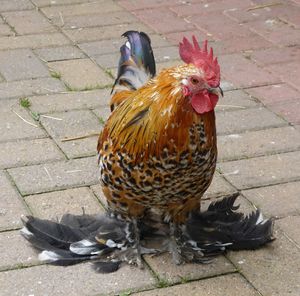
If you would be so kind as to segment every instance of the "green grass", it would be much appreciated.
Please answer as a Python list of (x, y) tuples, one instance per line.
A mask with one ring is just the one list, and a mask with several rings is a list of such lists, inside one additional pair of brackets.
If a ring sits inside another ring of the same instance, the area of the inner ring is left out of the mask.
[(99, 119), (100, 124), (103, 125), (105, 124), (105, 120), (101, 117)]
[(61, 79), (61, 73), (55, 71), (50, 69), (50, 73), (51, 77), (58, 79)]
[(19, 101), (20, 106), (22, 106), (24, 108), (29, 108), (31, 105), (31, 103), (28, 98), (21, 98)]
[(159, 288), (163, 288), (167, 287), (171, 285), (168, 280), (163, 278), (159, 278), (158, 281), (157, 285), (155, 285)]

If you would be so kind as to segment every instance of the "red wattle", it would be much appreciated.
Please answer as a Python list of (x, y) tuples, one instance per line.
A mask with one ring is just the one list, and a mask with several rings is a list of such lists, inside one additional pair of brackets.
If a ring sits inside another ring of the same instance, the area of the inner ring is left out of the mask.
[(217, 103), (218, 99), (218, 96), (214, 94), (208, 94), (208, 92), (202, 92), (204, 93), (194, 95), (192, 96), (191, 103), (194, 110), (199, 114), (201, 114), (212, 111), (215, 107)]

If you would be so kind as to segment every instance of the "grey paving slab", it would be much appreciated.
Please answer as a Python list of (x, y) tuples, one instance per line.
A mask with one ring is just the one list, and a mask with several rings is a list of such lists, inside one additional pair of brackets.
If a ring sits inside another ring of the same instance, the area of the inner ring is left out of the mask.
[(106, 106), (98, 107), (100, 108), (93, 109), (93, 111), (98, 117), (102, 122), (102, 120), (106, 121), (110, 115), (111, 113), (110, 107), (107, 104)]
[(45, 77), (47, 78), (42, 78), (26, 80), (15, 81), (5, 82), (0, 83), (0, 100), (5, 99), (20, 98), (29, 96), (34, 95), (38, 95), (50, 93), (56, 93), (61, 92), (66, 90), (65, 86), (59, 79), (49, 78)]
[(230, 252), (229, 257), (239, 269), (242, 274), (246, 277), (251, 284), (255, 286), (262, 295), (287, 296), (287, 295), (296, 296), (300, 294), (300, 269), (299, 265), (300, 255), (299, 249), (280, 232), (276, 232), (276, 237), (277, 239), (268, 246), (259, 250), (251, 251)]
[(285, 153), (274, 155), (228, 162), (222, 163), (218, 165), (223, 175), (228, 180), (235, 186), (240, 189), (244, 189), (254, 187), (287, 182), (300, 179), (300, 151)]
[(232, 111), (224, 112), (220, 112), (216, 115), (216, 119), (217, 129), (218, 134), (229, 134), (252, 130), (258, 130), (262, 129), (287, 125), (287, 123), (282, 119), (267, 109), (262, 107), (258, 108), (253, 108), (249, 109)]
[(150, 288), (154, 286), (154, 280), (148, 270), (139, 270), (133, 267), (126, 266), (115, 273), (109, 274), (96, 274), (89, 263), (66, 267), (56, 266), (39, 266), (2, 272), (0, 274), (0, 283), (2, 295), (33, 295), (37, 296), (48, 295), (63, 295), (66, 293), (71, 296), (80, 295), (118, 294), (123, 290), (137, 290), (143, 288)]
[(0, 36), (13, 36), (15, 35), (15, 31), (14, 33), (13, 30), (6, 24), (0, 24)]
[(298, 248), (300, 249), (300, 217), (299, 215), (297, 216), (290, 216), (283, 219), (278, 220), (277, 223), (278, 227), (282, 230), (287, 237), (293, 241), (294, 241)]
[[(55, 113), (51, 114), (52, 118), (50, 117), (42, 117), (41, 122), (44, 127), (47, 131), (69, 158), (79, 157), (91, 155), (95, 155), (96, 153), (97, 138), (100, 133), (102, 126), (99, 121), (99, 120), (91, 111), (87, 110), (77, 110), (61, 113)], [(70, 141), (63, 142), (62, 140), (66, 138), (80, 137), (81, 136), (92, 135), (94, 136), (81, 139)]]
[(54, 26), (37, 10), (19, 10), (21, 11), (7, 12), (2, 14), (4, 18), (9, 25), (13, 27), (16, 32), (21, 35), (26, 34), (42, 33), (53, 32), (56, 30)]
[(233, 274), (229, 275), (226, 275), (189, 283), (166, 288), (154, 290), (132, 294), (138, 296), (165, 296), (169, 295), (178, 296), (186, 295), (195, 296), (206, 296), (210, 295), (219, 296), (241, 296), (239, 295), (248, 296), (256, 296), (260, 295), (243, 277), (237, 274)]
[(85, 15), (63, 16), (63, 25), (60, 17), (52, 19), (53, 23), (58, 26), (62, 26), (65, 29), (71, 29), (87, 27), (104, 26), (120, 24), (127, 23), (131, 23), (138, 22), (138, 19), (132, 14), (124, 10), (122, 11), (111, 12), (106, 14), (97, 14), (94, 12), (93, 14)]
[(28, 212), (25, 206), (16, 190), (11, 183), (3, 171), (0, 171), (0, 186), (1, 190), (0, 195), (0, 230), (14, 229), (22, 227), (21, 219), (20, 221), (21, 216), (25, 216)]
[(288, 126), (285, 127), (271, 128), (264, 130), (247, 132), (239, 134), (231, 134), (218, 137), (218, 160), (225, 161), (259, 156), (284, 152), (299, 150), (300, 146), (300, 133), (295, 128)]
[(19, 140), (11, 142), (4, 142), (0, 143), (0, 152), (1, 150), (0, 159), (0, 168), (7, 168), (21, 166), (29, 165), (52, 161), (60, 160), (66, 158), (63, 154), (52, 140), (48, 138), (43, 139), (23, 140)]
[(140, 31), (153, 32), (153, 30), (148, 27), (140, 22), (128, 24), (119, 24), (107, 26), (89, 27), (81, 28), (67, 29), (62, 31), (74, 42), (85, 42), (96, 41), (106, 39), (119, 38), (125, 32), (133, 28)]
[(276, 185), (247, 190), (242, 192), (244, 196), (258, 207), (261, 208), (262, 212), (267, 216), (281, 217), (285, 217), (289, 215), (294, 215), (300, 213), (300, 198), (299, 200), (300, 192), (300, 182), (291, 182), (289, 183)]
[(61, 78), (68, 86), (72, 90), (84, 90), (87, 88), (94, 88), (106, 86), (112, 84), (112, 79), (108, 75), (89, 59), (77, 59), (73, 60), (69, 60), (48, 63), (49, 68), (56, 72), (61, 74)]
[(232, 193), (236, 191), (236, 189), (229, 183), (217, 172), (215, 172), (214, 177), (211, 184), (208, 189), (204, 194), (203, 198), (206, 199), (206, 198), (210, 198), (218, 196), (226, 195)]
[(50, 77), (49, 72), (46, 66), (35, 56), (31, 50), (27, 49), (17, 49), (15, 50), (4, 51), (0, 52), (0, 72), (4, 77), (7, 81), (20, 80), (24, 80), (41, 77)]
[[(46, 135), (45, 131), (41, 128), (37, 122), (33, 119), (25, 109), (19, 106), (19, 101), (11, 100), (10, 101), (0, 100), (0, 132), (1, 136), (0, 140), (1, 142), (9, 140), (24, 139), (45, 137)], [(20, 116), (23, 118), (21, 120)], [(23, 121), (26, 120), (27, 122)]]
[(104, 208), (105, 207), (107, 206), (107, 202), (101, 187), (100, 182), (98, 182), (100, 183), (92, 186), (90, 186), (90, 188), (98, 199)]
[(1, 3), (0, 11), (2, 12), (9, 11), (24, 10), (29, 9), (33, 9), (34, 7), (34, 5), (29, 1), (31, 0), (2, 0)]
[(39, 7), (54, 6), (58, 5), (73, 4), (85, 3), (86, 2), (93, 1), (91, 0), (32, 0), (33, 3)]
[(69, 45), (65, 45), (67, 46), (60, 46), (54, 47), (42, 48), (34, 50), (35, 54), (41, 58), (43, 60), (48, 62), (55, 61), (66, 60), (80, 58), (84, 58), (85, 56), (77, 47)]
[(53, 46), (70, 44), (69, 38), (68, 40), (67, 37), (60, 33), (49, 33), (47, 34), (37, 34), (18, 36), (0, 37), (0, 50), (12, 49), (23, 48), (31, 48), (31, 49), (44, 47), (49, 46)]
[(57, 112), (73, 110), (82, 109), (89, 109), (101, 106), (107, 106), (110, 100), (110, 88), (106, 89), (103, 89), (87, 91), (77, 92), (67, 92), (50, 95), (46, 95), (30, 97), (29, 99), (31, 103), (31, 110), (38, 112), (42, 114), (47, 113), (53, 113)]
[(165, 254), (153, 257), (149, 256), (145, 256), (145, 259), (151, 268), (159, 277), (163, 281), (167, 281), (168, 284), (181, 283), (179, 282), (198, 279), (222, 274), (229, 272), (235, 271), (235, 268), (225, 257), (221, 256), (217, 257), (212, 263), (208, 264), (198, 264), (192, 263), (181, 265), (177, 265), (172, 262), (172, 258), (170, 254)]
[(37, 256), (37, 252), (29, 245), (25, 239), (21, 236), (20, 231), (8, 231), (0, 233), (0, 249), (1, 255), (0, 270), (4, 270), (8, 269), (17, 268), (21, 265), (31, 265), (39, 263)]
[(83, 209), (86, 214), (96, 214), (103, 210), (96, 198), (90, 189), (86, 187), (80, 187), (82, 188), (67, 189), (67, 190), (51, 192), (48, 193), (26, 196), (25, 201), (35, 216), (46, 219), (56, 220), (61, 218), (63, 214), (70, 213), (79, 215), (83, 213)]
[(97, 184), (98, 180), (98, 174), (97, 161), (96, 157), (90, 157), (88, 158), (84, 158), (67, 161), (63, 161), (52, 163), (22, 167), (9, 169), (8, 172), (12, 177), (20, 191), (24, 195), (46, 192), (63, 189), (74, 187)]
[(108, 13), (123, 10), (120, 6), (115, 3), (111, 1), (92, 1), (90, 2), (85, 2), (77, 4), (69, 5), (64, 5), (45, 7), (41, 9), (44, 14), (50, 19), (55, 21), (56, 23), (59, 18), (62, 22), (61, 15), (63, 19), (66, 16), (73, 16), (90, 14), (94, 14), (95, 12), (99, 14), (104, 14)]
[(238, 90), (226, 91), (223, 89), (224, 93), (224, 97), (219, 99), (219, 101), (216, 107), (216, 112), (219, 112), (231, 110), (242, 110), (251, 107), (255, 107), (259, 105), (258, 101), (247, 94), (242, 90)]

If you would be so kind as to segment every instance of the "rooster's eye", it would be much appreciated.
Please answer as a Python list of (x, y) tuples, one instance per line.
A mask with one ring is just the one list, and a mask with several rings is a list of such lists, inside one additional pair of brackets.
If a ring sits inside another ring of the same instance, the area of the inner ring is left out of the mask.
[(191, 83), (195, 85), (199, 83), (199, 80), (197, 78), (193, 77), (191, 79)]

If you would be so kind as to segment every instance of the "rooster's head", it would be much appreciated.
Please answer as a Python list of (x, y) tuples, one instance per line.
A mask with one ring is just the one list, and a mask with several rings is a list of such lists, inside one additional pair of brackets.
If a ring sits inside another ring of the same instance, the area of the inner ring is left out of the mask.
[(179, 46), (179, 52), (182, 60), (188, 64), (181, 73), (181, 82), (183, 95), (189, 99), (193, 108), (199, 115), (213, 110), (217, 103), (219, 96), (224, 94), (223, 93), (220, 87), (220, 67), (216, 57), (214, 59), (212, 47), (208, 52), (207, 41), (204, 41), (203, 48), (200, 48), (197, 39), (193, 35), (193, 44), (191, 43), (184, 37)]

